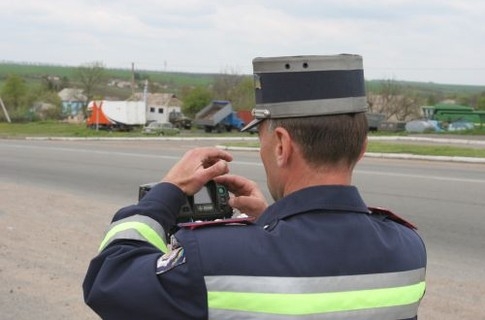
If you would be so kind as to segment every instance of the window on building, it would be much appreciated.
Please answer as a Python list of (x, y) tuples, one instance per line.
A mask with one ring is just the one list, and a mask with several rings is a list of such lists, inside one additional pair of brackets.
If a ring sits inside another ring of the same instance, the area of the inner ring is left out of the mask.
[(150, 108), (150, 112), (153, 113), (155, 112), (155, 108), (151, 107)]
[(163, 108), (159, 108), (158, 111), (159, 114), (163, 114)]

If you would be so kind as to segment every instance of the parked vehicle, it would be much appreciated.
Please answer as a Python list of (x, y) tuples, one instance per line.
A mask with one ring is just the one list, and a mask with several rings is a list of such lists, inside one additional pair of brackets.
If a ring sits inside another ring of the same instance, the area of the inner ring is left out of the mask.
[(232, 105), (229, 101), (223, 100), (213, 100), (212, 102), (197, 113), (195, 117), (194, 122), (197, 126), (204, 128), (205, 132), (210, 132), (215, 131), (219, 133), (225, 131), (229, 132), (233, 129), (239, 130), (243, 128), (244, 122), (240, 119), (235, 111), (233, 111)]
[[(237, 113), (238, 117), (244, 122), (244, 125), (246, 125), (250, 123), (254, 118), (254, 117), (251, 110), (238, 110)], [(246, 132), (249, 132), (251, 134), (257, 133), (258, 131), (258, 126), (255, 126), (253, 127)]]
[(385, 119), (385, 115), (381, 113), (375, 113), (367, 112), (366, 114), (368, 122), (369, 131), (373, 132), (378, 131), (379, 128), (381, 124)]
[[(170, 115), (172, 112), (181, 114), (181, 108), (177, 106), (148, 105), (146, 100), (132, 101), (117, 101), (101, 100), (99, 101), (92, 101), (87, 105), (88, 115), (86, 122), (87, 126), (94, 129), (119, 130), (129, 131), (135, 128), (139, 128), (153, 121), (161, 123), (170, 122)], [(186, 119), (183, 119), (182, 126), (191, 128), (191, 120), (187, 123)]]
[(453, 104), (447, 104), (443, 103), (432, 106), (423, 106), (422, 108), (423, 114), (426, 119), (435, 120), (443, 122), (450, 123), (458, 121), (465, 121), (475, 123), (480, 123), (480, 115), (484, 112), (476, 111), (471, 107), (461, 105)]
[(111, 130), (130, 131), (133, 127), (145, 125), (146, 121), (146, 106), (144, 101), (108, 101), (105, 100), (101, 101), (91, 101), (88, 105), (88, 116), (86, 120), (86, 125), (91, 128), (96, 129)]
[(173, 124), (176, 128), (181, 128), (185, 129), (190, 130), (192, 126), (192, 119), (184, 115), (181, 111), (173, 110), (169, 113), (169, 122)]
[(378, 129), (379, 131), (392, 132), (398, 132), (405, 131), (405, 127), (406, 123), (405, 121), (385, 121), (381, 122)]
[(406, 123), (405, 128), (406, 132), (411, 133), (435, 132), (438, 132), (443, 130), (439, 127), (439, 125), (438, 121), (434, 120), (413, 120)]
[(161, 135), (165, 136), (176, 135), (180, 133), (180, 129), (176, 128), (170, 123), (166, 122), (162, 123), (158, 122), (151, 122), (146, 126), (142, 129), (142, 133), (145, 134)]

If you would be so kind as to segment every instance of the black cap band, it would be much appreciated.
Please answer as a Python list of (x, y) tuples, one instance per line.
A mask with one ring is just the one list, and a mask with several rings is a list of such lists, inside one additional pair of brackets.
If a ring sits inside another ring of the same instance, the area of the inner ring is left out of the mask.
[[(298, 101), (329, 99), (334, 99), (365, 96), (365, 87), (363, 74), (363, 70), (341, 70), (337, 71), (322, 71), (304, 72), (282, 73), (268, 73), (254, 74), (259, 78), (254, 81), (259, 81), (261, 89), (255, 91), (256, 97), (256, 105)], [(291, 89), (287, 87), (291, 84)]]

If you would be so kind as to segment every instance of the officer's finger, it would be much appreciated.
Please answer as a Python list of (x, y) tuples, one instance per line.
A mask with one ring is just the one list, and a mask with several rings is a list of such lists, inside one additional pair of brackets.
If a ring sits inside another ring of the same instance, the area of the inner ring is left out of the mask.
[(240, 176), (227, 174), (219, 177), (215, 178), (215, 181), (226, 186), (229, 191), (234, 194), (238, 196), (246, 195), (246, 196), (250, 195), (254, 186), (254, 182), (246, 178)]
[(210, 167), (198, 169), (200, 170), (194, 175), (193, 179), (202, 182), (201, 186), (209, 181), (214, 179), (218, 176), (228, 173), (229, 169), (227, 162), (223, 160), (219, 160), (219, 161), (210, 166)]
[(268, 206), (265, 199), (262, 199), (258, 197), (253, 197), (241, 196), (239, 197), (231, 197), (229, 201), (229, 205), (234, 208), (239, 210), (241, 212), (246, 214), (250, 216), (256, 217), (256, 218), (260, 216)]
[(217, 163), (221, 160), (223, 160), (229, 162), (233, 160), (233, 158), (231, 154), (225, 151), (218, 148), (201, 148), (200, 151), (202, 156), (201, 163), (204, 168), (207, 168)]

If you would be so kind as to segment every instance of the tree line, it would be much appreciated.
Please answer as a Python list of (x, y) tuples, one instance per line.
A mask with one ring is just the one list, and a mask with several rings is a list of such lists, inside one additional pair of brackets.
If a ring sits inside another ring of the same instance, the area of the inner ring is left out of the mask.
[[(86, 100), (83, 110), (85, 115), (88, 102), (95, 99), (103, 99), (107, 94), (108, 73), (102, 62), (92, 62), (77, 67), (71, 78), (63, 77), (42, 76), (40, 83), (34, 86), (28, 85), (26, 80), (17, 74), (10, 74), (0, 89), (0, 97), (3, 101), (12, 121), (32, 121), (40, 119), (61, 119), (66, 116), (63, 112), (61, 102), (57, 93), (64, 88), (75, 87), (82, 89)], [(386, 119), (394, 121), (406, 121), (422, 117), (420, 107), (424, 105), (433, 105), (446, 99), (452, 99), (458, 104), (468, 105), (481, 110), (485, 110), (485, 91), (478, 94), (447, 95), (438, 91), (425, 91), (415, 87), (407, 86), (397, 80), (383, 80), (376, 86), (368, 86), (368, 100), (370, 112), (381, 113), (385, 114)], [(254, 104), (254, 97), (253, 80), (251, 76), (241, 75), (233, 70), (227, 70), (214, 75), (209, 85), (185, 85), (176, 89), (176, 94), (183, 102), (183, 112), (189, 116), (193, 116), (214, 99), (221, 100), (229, 100), (236, 110), (250, 110)], [(134, 72), (130, 81), (139, 84), (137, 88), (143, 88), (144, 82), (149, 84), (149, 93), (163, 93), (166, 88), (151, 81), (149, 76)], [(0, 119), (5, 120), (5, 115), (0, 113)], [(43, 109), (43, 105), (50, 106)]]

